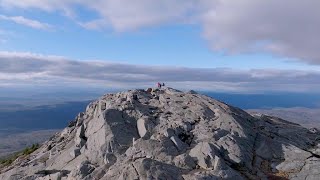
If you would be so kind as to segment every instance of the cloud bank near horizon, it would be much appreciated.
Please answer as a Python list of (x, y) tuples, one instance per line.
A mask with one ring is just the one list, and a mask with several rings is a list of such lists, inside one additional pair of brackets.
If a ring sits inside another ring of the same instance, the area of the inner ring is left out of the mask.
[[(85, 0), (26, 0), (22, 1), (0, 0), (0, 7), (13, 10), (16, 8), (25, 9), (39, 9), (45, 12), (50, 13), (56, 12), (61, 13), (73, 20), (78, 24), (87, 29), (96, 29), (109, 31), (112, 29), (118, 32), (134, 31), (144, 28), (172, 24), (194, 24), (203, 27), (203, 37), (209, 42), (211, 50), (234, 54), (252, 52), (265, 52), (285, 57), (294, 58), (310, 64), (320, 64), (320, 54), (318, 50), (320, 46), (320, 36), (318, 36), (320, 10), (320, 1), (316, 0), (297, 1), (287, 0), (280, 1), (276, 0), (261, 1), (251, 0), (161, 0), (93, 0), (89, 1)], [(79, 16), (79, 6), (96, 14), (96, 18), (91, 19), (84, 21)]]
[(287, 70), (265, 69), (239, 70), (232, 69), (206, 68), (169, 67), (161, 66), (148, 66), (128, 64), (121, 64), (112, 62), (98, 61), (79, 61), (57, 56), (48, 56), (30, 53), (8, 52), (0, 52), (0, 87), (11, 86), (34, 86), (38, 85), (45, 86), (65, 86), (65, 85), (78, 87), (85, 86), (92, 86), (106, 88), (142, 88), (154, 86), (157, 81), (164, 82), (173, 87), (183, 89), (212, 90), (217, 91), (240, 92), (260, 92), (277, 91), (300, 92), (316, 92), (320, 90), (319, 80), (320, 76), (320, 71), (305, 71)]

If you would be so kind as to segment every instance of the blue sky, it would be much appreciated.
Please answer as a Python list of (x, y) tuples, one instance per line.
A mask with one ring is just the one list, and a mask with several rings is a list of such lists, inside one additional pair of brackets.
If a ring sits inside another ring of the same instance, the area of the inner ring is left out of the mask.
[[(102, 60), (134, 64), (157, 65), (167, 65), (193, 67), (209, 67), (213, 68), (217, 67), (224, 68), (224, 67), (245, 69), (260, 68), (293, 69), (313, 69), (318, 68), (313, 66), (295, 61), (291, 58), (282, 57), (264, 53), (249, 53), (229, 54), (222, 51), (214, 51), (209, 48), (205, 39), (201, 36), (202, 28), (198, 26), (190, 24), (181, 24), (177, 25), (173, 24), (128, 32), (115, 32), (111, 30), (104, 31), (85, 29), (80, 26), (73, 21), (56, 13), (52, 14), (30, 12), (32, 13), (21, 12), (19, 15), (45, 22), (49, 24), (59, 24), (59, 26), (49, 30), (44, 30), (34, 29), (9, 21), (2, 21), (1, 26), (7, 33), (6, 42), (0, 44), (1, 51), (10, 51), (31, 52), (50, 55), (64, 56), (72, 59), (81, 60)], [(82, 17), (93, 16), (91, 12), (79, 10)]]
[[(233, 2), (229, 0), (202, 0), (198, 1), (192, 0), (185, 1), (179, 0), (170, 1), (140, 0), (131, 1), (125, 0), (95, 0), (90, 2), (81, 0), (59, 0), (54, 2), (47, 0), (32, 0), (18, 1), (0, 0), (0, 51), (4, 57), (0, 58), (0, 63), (10, 58), (11, 66), (15, 66), (17, 59), (22, 63), (27, 63), (31, 59), (56, 61), (60, 59), (76, 62), (80, 61), (85, 63), (97, 61), (101, 62), (140, 66), (146, 66), (150, 68), (194, 68), (199, 71), (204, 68), (214, 71), (221, 69), (234, 72), (248, 73), (254, 78), (257, 69), (261, 70), (260, 76), (266, 77), (265, 81), (269, 82), (267, 78), (276, 74), (296, 75), (306, 77), (310, 73), (319, 73), (318, 34), (316, 30), (319, 26), (317, 7), (320, 7), (317, 1), (295, 3), (279, 4), (274, 0), (267, 2), (258, 2), (251, 0), (242, 0), (238, 2)], [(27, 79), (35, 74), (26, 75), (27, 69), (20, 69), (14, 74), (10, 72), (0, 72), (0, 84), (7, 85), (14, 80), (19, 79), (22, 84), (36, 83), (38, 77)], [(301, 13), (297, 19), (290, 19), (302, 8), (308, 8), (310, 12)], [(170, 78), (163, 80), (184, 86), (191, 82), (176, 80), (172, 82)], [(236, 84), (222, 79), (213, 81), (206, 80), (207, 83), (215, 84), (220, 82)], [(201, 88), (207, 85), (199, 80), (195, 84)], [(52, 81), (56, 76), (47, 75), (48, 81)], [(59, 77), (61, 81), (71, 80), (66, 77)], [(239, 83), (248, 83), (247, 79), (242, 79)], [(285, 82), (279, 83), (275, 82), (277, 87)], [(43, 72), (39, 69), (39, 73), (46, 73), (50, 70)], [(274, 73), (265, 75), (267, 71)], [(55, 58), (47, 58), (53, 56), (60, 56)], [(308, 83), (314, 85), (314, 80)], [(139, 77), (145, 74), (141, 73)]]

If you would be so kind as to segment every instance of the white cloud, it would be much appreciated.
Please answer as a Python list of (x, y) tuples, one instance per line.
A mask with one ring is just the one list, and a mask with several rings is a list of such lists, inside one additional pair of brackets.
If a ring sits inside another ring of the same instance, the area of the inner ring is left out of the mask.
[[(299, 0), (266, 0), (262, 1), (256, 0), (148, 0), (93, 0), (89, 1), (85, 0), (26, 0), (20, 1), (4, 0), (0, 0), (1, 6), (8, 8), (34, 8), (43, 10), (48, 12), (59, 11), (74, 17), (79, 23), (82, 26), (89, 29), (107, 29), (112, 28), (117, 31), (129, 31), (147, 27), (168, 24), (173, 24), (191, 22), (203, 27), (203, 36), (209, 43), (212, 50), (230, 53), (257, 52), (265, 52), (292, 58), (296, 58), (308, 63), (316, 64), (320, 64), (320, 54), (318, 50), (320, 46), (320, 36), (318, 36), (318, 29), (320, 29), (320, 0), (307, 0), (303, 1)], [(77, 8), (79, 5), (98, 14), (99, 18), (84, 22), (76, 18), (77, 14)]]
[(195, 1), (193, 0), (186, 1), (184, 0), (161, 0), (163, 1), (155, 0), (131, 0), (130, 2), (126, 0), (110, 0), (106, 1), (96, 1), (96, 3), (88, 3), (87, 5), (94, 10), (99, 13), (104, 21), (118, 31), (123, 31), (134, 30), (139, 28), (151, 26), (166, 23), (183, 21), (193, 9)]
[(79, 87), (83, 84), (96, 84), (100, 86), (109, 86), (115, 88), (130, 88), (134, 87), (139, 88), (152, 86), (158, 81), (167, 83), (171, 86), (178, 88), (187, 89), (217, 90), (224, 91), (245, 91), (249, 92), (264, 91), (320, 91), (320, 85), (319, 80), (320, 76), (320, 72), (312, 71), (279, 70), (271, 69), (257, 69), (242, 71), (231, 69), (207, 68), (192, 68), (178, 67), (154, 66), (148, 66), (113, 63), (101, 61), (76, 61), (57, 56), (48, 56), (30, 53), (8, 52), (0, 52), (0, 84), (27, 84), (42, 83), (42, 85), (49, 84), (78, 84)]
[(261, 1), (251, 0), (242, 0), (238, 1), (226, 0), (221, 0), (218, 6), (203, 16), (204, 32), (206, 38), (210, 41), (211, 45), (214, 50), (220, 50), (232, 53), (237, 53), (255, 51), (259, 51), (270, 52), (279, 55), (300, 59), (310, 63), (320, 63), (320, 55), (318, 48), (320, 45), (320, 38), (317, 34), (320, 27), (320, 10), (320, 1), (316, 0), (299, 1), (297, 0), (284, 0), (280, 1), (276, 0)]
[(151, 26), (170, 23), (182, 23), (188, 21), (194, 17), (197, 16), (196, 13), (201, 12), (200, 9), (206, 9), (207, 4), (211, 3), (217, 0), (136, 0), (93, 0), (89, 1), (85, 0), (26, 0), (22, 1), (0, 0), (1, 6), (10, 9), (10, 8), (39, 9), (49, 12), (58, 11), (62, 12), (66, 15), (76, 19), (77, 13), (76, 7), (81, 6), (85, 8), (96, 12), (101, 17), (85, 22), (81, 22), (78, 24), (90, 29), (97, 29), (112, 28), (117, 31), (129, 31)]
[(27, 26), (35, 29), (48, 30), (52, 28), (52, 26), (46, 23), (43, 23), (36, 20), (26, 18), (22, 16), (11, 16), (1, 15), (0, 13), (0, 20), (2, 20), (11, 21), (21, 25)]

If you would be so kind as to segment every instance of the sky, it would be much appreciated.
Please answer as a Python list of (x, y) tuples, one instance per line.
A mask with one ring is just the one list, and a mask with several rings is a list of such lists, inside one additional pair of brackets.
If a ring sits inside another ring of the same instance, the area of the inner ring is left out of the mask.
[(264, 92), (268, 91), (295, 92), (318, 92), (320, 88), (320, 53), (318, 49), (320, 42), (319, 30), (320, 26), (320, 1), (316, 0), (260, 0), (114, 0), (26, 0), (20, 1), (0, 0), (0, 88), (55, 87), (81, 87), (85, 86), (107, 88), (143, 88), (153, 86), (160, 80), (175, 88), (231, 92)]

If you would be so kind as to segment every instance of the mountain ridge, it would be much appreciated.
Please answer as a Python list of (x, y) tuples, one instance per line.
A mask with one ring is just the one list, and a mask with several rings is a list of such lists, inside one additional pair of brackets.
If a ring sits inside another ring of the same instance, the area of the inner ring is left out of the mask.
[(233, 107), (204, 95), (198, 94), (194, 91), (182, 92), (171, 88), (157, 89), (148, 88), (147, 90), (133, 90), (105, 95), (88, 105), (85, 112), (81, 113), (62, 131), (43, 144), (38, 150), (26, 157), (16, 159), (11, 166), (0, 167), (0, 179), (124, 179), (264, 179), (277, 178), (292, 179), (316, 179), (320, 177), (316, 170), (320, 163), (320, 132), (316, 129), (309, 130), (299, 125), (275, 117), (260, 115), (252, 116), (239, 108)]

